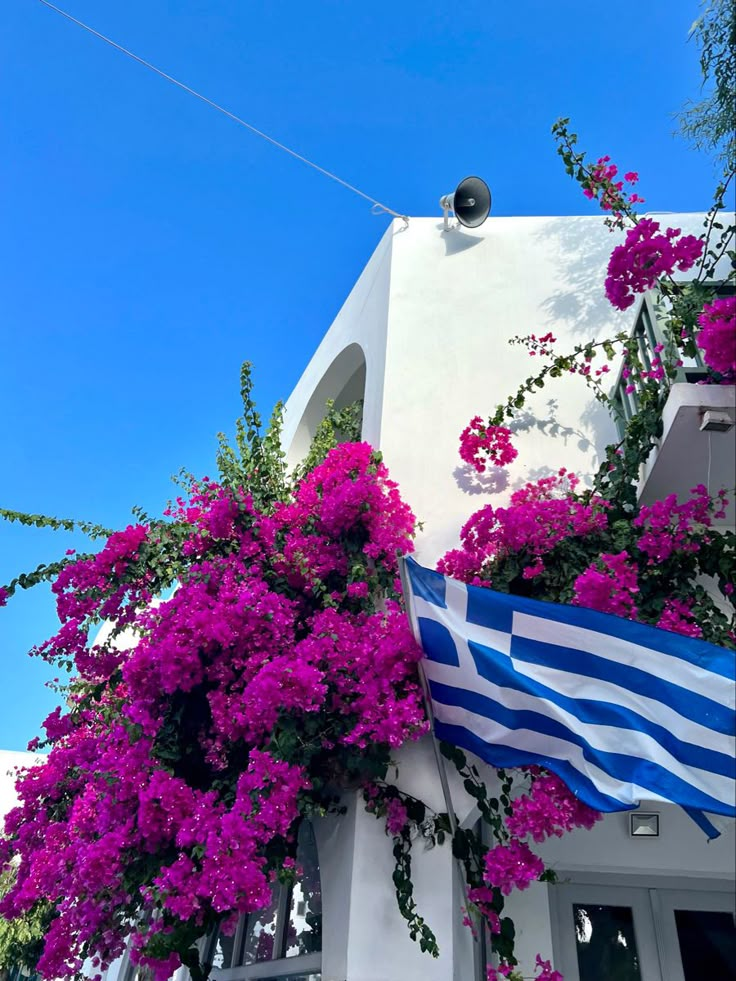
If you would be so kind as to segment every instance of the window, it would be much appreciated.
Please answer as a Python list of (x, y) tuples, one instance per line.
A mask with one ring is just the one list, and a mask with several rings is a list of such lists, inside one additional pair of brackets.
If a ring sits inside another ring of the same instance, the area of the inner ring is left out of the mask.
[(241, 919), (233, 936), (218, 935), (212, 942), (208, 953), (213, 965), (212, 981), (250, 981), (255, 978), (271, 981), (321, 981), (322, 918), (320, 877), (316, 844), (312, 827), (306, 820), (299, 829), (296, 859), (300, 874), (293, 886), (276, 886), (269, 907)]
[(728, 978), (736, 959), (736, 925), (733, 896), (730, 892), (703, 888), (701, 882), (682, 890), (620, 885), (563, 883), (550, 887), (550, 898), (555, 917), (555, 965), (567, 981), (665, 981), (700, 981), (704, 978)]
[(122, 977), (124, 981), (152, 981), (153, 976), (151, 972), (148, 968), (138, 966), (128, 962)]
[(8, 969), (6, 975), (1, 967), (0, 970), (0, 981), (37, 981), (37, 975), (34, 973), (28, 973), (23, 969), (19, 967), (12, 967)]

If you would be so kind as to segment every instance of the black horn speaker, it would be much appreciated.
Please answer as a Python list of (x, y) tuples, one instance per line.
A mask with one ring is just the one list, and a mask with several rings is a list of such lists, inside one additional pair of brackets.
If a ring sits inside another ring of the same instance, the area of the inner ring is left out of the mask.
[(466, 227), (473, 228), (480, 226), (488, 217), (491, 207), (491, 193), (487, 184), (481, 178), (470, 176), (461, 181), (453, 194), (444, 195), (440, 200), (440, 204), (444, 211), (446, 218), (449, 211), (453, 211), (459, 223)]

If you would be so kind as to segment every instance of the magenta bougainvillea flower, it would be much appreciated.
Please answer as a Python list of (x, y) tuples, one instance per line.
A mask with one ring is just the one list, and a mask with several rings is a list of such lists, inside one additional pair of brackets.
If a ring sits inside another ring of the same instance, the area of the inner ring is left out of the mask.
[(698, 344), (704, 353), (705, 361), (711, 369), (732, 381), (736, 380), (736, 295), (714, 299), (712, 303), (704, 305), (703, 311), (698, 318), (700, 329), (698, 336)]
[(691, 235), (680, 235), (680, 229), (668, 228), (663, 234), (657, 221), (643, 217), (636, 225), (627, 231), (624, 243), (614, 248), (610, 258), (605, 283), (605, 292), (612, 305), (623, 311), (634, 303), (635, 295), (653, 287), (662, 276), (671, 274), (676, 270), (685, 271), (690, 270), (702, 253), (704, 245), (703, 240)]
[(517, 457), (518, 452), (511, 442), (511, 432), (508, 428), (501, 426), (493, 426), (483, 422), (480, 416), (475, 416), (461, 434), (459, 451), (461, 459), (475, 469), (478, 473), (484, 472), (488, 463), (501, 467), (506, 467)]

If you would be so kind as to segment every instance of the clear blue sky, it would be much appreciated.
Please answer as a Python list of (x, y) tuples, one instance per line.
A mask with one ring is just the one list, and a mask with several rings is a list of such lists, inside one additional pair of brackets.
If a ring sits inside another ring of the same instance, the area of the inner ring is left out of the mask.
[[(211, 473), (216, 431), (230, 428), (238, 412), (238, 369), (243, 359), (255, 361), (259, 402), (265, 414), (277, 398), (286, 398), (387, 225), (365, 202), (285, 155), (65, 21), (35, 0), (6, 0), (0, 7), (0, 117), (4, 142), (0, 163), (0, 506), (83, 518), (114, 526), (127, 524), (133, 503), (157, 513), (171, 494), (170, 475), (183, 466), (198, 474)], [(558, 115), (571, 115), (583, 147), (641, 172), (641, 189), (651, 210), (704, 210), (713, 181), (711, 164), (673, 137), (673, 115), (699, 88), (697, 51), (686, 35), (697, 14), (696, 2), (657, 0), (612, 9), (571, 0), (433, 2), (429, 0), (261, 0), (128, 0), (124, 3), (58, 0), (58, 5), (402, 213), (436, 215), (438, 197), (473, 172), (491, 184), (496, 215), (579, 214), (594, 210), (562, 171), (548, 130)], [(50, 591), (37, 588), (0, 611), (0, 748), (23, 749), (55, 701), (42, 682), (52, 673), (25, 653), (55, 630)], [(0, 583), (84, 541), (0, 525)]]

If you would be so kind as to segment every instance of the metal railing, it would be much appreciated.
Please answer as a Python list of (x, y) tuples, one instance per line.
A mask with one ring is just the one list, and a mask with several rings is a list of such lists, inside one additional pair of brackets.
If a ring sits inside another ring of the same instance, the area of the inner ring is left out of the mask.
[[(659, 356), (655, 350), (659, 345), (665, 345), (666, 340), (656, 308), (657, 294), (653, 291), (648, 291), (643, 296), (638, 308), (631, 336), (636, 339), (640, 360), (645, 371), (651, 371), (654, 360)], [(638, 413), (641, 401), (639, 397), (644, 383), (635, 374), (625, 377), (623, 363), (610, 395), (616, 414), (616, 424), (622, 437), (631, 418)], [(685, 363), (677, 367), (673, 382), (686, 382), (695, 383), (707, 377), (708, 370), (698, 349), (695, 358), (686, 359)]]

